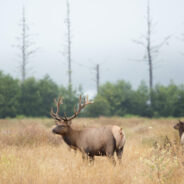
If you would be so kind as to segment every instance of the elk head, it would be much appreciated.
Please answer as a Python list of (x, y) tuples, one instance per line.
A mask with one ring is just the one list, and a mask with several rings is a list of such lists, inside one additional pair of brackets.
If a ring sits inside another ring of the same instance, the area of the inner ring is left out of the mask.
[(175, 126), (174, 124), (174, 129), (175, 129), (179, 131), (180, 136), (181, 138), (181, 136), (184, 131), (184, 122), (183, 122), (179, 120), (179, 124), (178, 122)]
[(184, 131), (184, 122), (183, 122), (179, 120), (179, 124), (178, 122), (175, 126), (174, 124), (174, 129), (178, 129), (176, 130), (183, 129)]
[(50, 114), (55, 121), (56, 122), (56, 126), (53, 130), (52, 129), (53, 133), (63, 135), (67, 133), (71, 125), (72, 121), (72, 119), (74, 119), (81, 111), (86, 105), (94, 103), (89, 101), (88, 100), (88, 95), (86, 99), (84, 97), (83, 101), (83, 105), (82, 103), (82, 99), (80, 95), (79, 100), (78, 109), (76, 110), (74, 106), (74, 114), (72, 115), (73, 116), (67, 117), (66, 113), (64, 113), (64, 117), (60, 116), (59, 115), (59, 109), (61, 104), (63, 104), (63, 101), (61, 97), (60, 97), (57, 102), (55, 99), (55, 101), (57, 108), (56, 113), (53, 112), (53, 110), (52, 108)]

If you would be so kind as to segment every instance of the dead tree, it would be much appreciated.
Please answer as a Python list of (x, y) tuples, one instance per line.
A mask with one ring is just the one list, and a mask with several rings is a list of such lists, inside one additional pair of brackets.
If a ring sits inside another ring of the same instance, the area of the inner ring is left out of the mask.
[(72, 74), (71, 59), (71, 27), (70, 12), (70, 5), (69, 0), (66, 0), (67, 13), (66, 17), (66, 21), (67, 35), (67, 54), (68, 70), (68, 85), (70, 90), (72, 90)]
[(87, 65), (76, 62), (73, 62), (79, 66), (87, 69), (95, 75), (95, 78), (92, 78), (93, 82), (94, 80), (96, 84), (96, 89), (97, 95), (99, 93), (100, 83), (100, 64), (94, 64), (94, 66), (91, 66), (93, 67)]
[(168, 42), (169, 36), (165, 37), (161, 43), (155, 45), (152, 43), (153, 29), (153, 21), (151, 17), (150, 2), (149, 0), (148, 0), (147, 9), (147, 13), (146, 20), (147, 30), (145, 35), (141, 36), (141, 39), (139, 40), (134, 40), (135, 43), (139, 44), (144, 47), (146, 53), (143, 59), (148, 65), (149, 77), (149, 81), (150, 99), (150, 103), (152, 103), (152, 99), (153, 81), (153, 67), (155, 59), (155, 57), (159, 52), (163, 45), (167, 44)]
[(31, 56), (35, 53), (37, 49), (32, 49), (33, 42), (31, 41), (30, 37), (31, 37), (29, 33), (28, 34), (29, 27), (27, 23), (26, 17), (25, 14), (25, 7), (23, 7), (22, 10), (22, 16), (21, 25), (21, 35), (18, 39), (20, 43), (15, 46), (21, 51), (21, 65), (20, 63), (21, 79), (23, 83), (27, 76), (27, 65), (29, 64), (29, 60)]
[(99, 94), (100, 78), (100, 74), (99, 65), (98, 63), (96, 66), (96, 82), (97, 90), (97, 94)]

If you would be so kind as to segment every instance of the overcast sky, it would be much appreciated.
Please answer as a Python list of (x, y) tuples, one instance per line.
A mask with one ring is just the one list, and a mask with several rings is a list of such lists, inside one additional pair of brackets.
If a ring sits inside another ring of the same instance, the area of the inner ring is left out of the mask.
[[(146, 32), (146, 12), (147, 0), (70, 0), (71, 10), (72, 36), (72, 80), (75, 87), (82, 83), (84, 91), (92, 91), (96, 89), (95, 78), (95, 69), (96, 64), (100, 64), (100, 83), (102, 84), (108, 81), (114, 82), (120, 79), (123, 79), (130, 82), (135, 88), (139, 85), (141, 80), (145, 80), (148, 84), (148, 67), (146, 63), (142, 62), (134, 61), (134, 59), (142, 59), (145, 53), (144, 49), (140, 46), (135, 44), (132, 40), (137, 39)], [(17, 56), (20, 51), (12, 45), (18, 44), (16, 37), (20, 36), (21, 31), (20, 22), (22, 15), (22, 6), (24, 5), (26, 9), (26, 16), (30, 29), (29, 31), (35, 44), (34, 48), (39, 48), (35, 54), (30, 60), (29, 67), (29, 76), (34, 76), (39, 79), (47, 74), (56, 82), (60, 85), (66, 86), (68, 81), (67, 72), (67, 66), (66, 57), (62, 54), (65, 50), (66, 40), (66, 26), (65, 22), (66, 16), (66, 0), (0, 0), (0, 70), (15, 77), (20, 77), (20, 72), (18, 68), (20, 60)], [(159, 58), (155, 61), (154, 78), (154, 83), (168, 84), (170, 80), (174, 80), (178, 84), (184, 83), (184, 55), (180, 54), (184, 51), (184, 42), (179, 41), (184, 29), (184, 0), (151, 0), (151, 15), (155, 24), (153, 41), (154, 45), (161, 42), (165, 36), (172, 35), (168, 45), (164, 46), (160, 51)]]

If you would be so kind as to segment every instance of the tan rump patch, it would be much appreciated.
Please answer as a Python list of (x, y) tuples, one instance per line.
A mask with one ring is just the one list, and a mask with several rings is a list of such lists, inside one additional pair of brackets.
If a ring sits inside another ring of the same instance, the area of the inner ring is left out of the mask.
[(120, 148), (124, 145), (125, 139), (124, 134), (122, 128), (121, 128), (118, 126), (114, 125), (113, 127), (112, 125), (112, 132), (114, 137), (116, 141), (116, 148)]

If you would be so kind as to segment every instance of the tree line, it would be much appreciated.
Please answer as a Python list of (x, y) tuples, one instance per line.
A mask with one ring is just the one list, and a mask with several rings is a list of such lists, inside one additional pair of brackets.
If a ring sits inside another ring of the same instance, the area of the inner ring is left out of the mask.
[[(108, 82), (99, 87), (99, 92), (93, 99), (94, 103), (88, 106), (81, 114), (81, 116), (89, 117), (110, 116), (122, 116), (133, 115), (147, 117), (169, 117), (167, 116), (179, 117), (184, 116), (184, 85), (177, 85), (173, 82), (166, 86), (159, 84), (155, 85), (152, 92), (152, 103), (150, 106), (149, 87), (142, 81), (137, 89), (133, 89), (130, 83), (123, 80), (120, 80), (115, 83)], [(61, 115), (65, 112), (69, 117), (73, 112), (74, 106), (77, 105), (79, 96), (83, 93), (81, 88), (75, 90), (59, 86), (48, 76), (38, 80), (32, 77), (25, 80), (23, 82), (10, 76), (0, 72), (0, 118), (23, 116), (30, 117), (50, 117), (51, 106), (55, 108), (54, 99), (61, 95), (64, 100), (61, 110)]]

